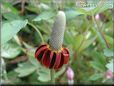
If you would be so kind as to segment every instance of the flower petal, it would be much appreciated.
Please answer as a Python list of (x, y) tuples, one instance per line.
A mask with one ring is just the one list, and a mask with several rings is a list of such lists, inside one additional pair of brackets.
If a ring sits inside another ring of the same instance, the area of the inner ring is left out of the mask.
[(51, 58), (50, 67), (48, 68), (53, 68), (53, 67), (55, 63), (56, 58), (56, 54), (57, 53), (53, 52), (53, 56)]
[(50, 64), (50, 57), (51, 51), (50, 50), (46, 50), (42, 58), (41, 62), (44, 66), (48, 68)]
[(62, 52), (64, 60), (64, 64), (67, 64), (69, 60), (69, 52), (67, 48), (64, 48)]
[(48, 49), (47, 45), (42, 45), (36, 50), (35, 55), (35, 57), (40, 61), (43, 55), (45, 50)]
[(51, 52), (50, 55), (49, 64), (49, 68), (51, 64), (51, 63), (54, 53), (53, 51), (49, 51)]
[(35, 54), (36, 54), (38, 50), (45, 46), (46, 46), (48, 45), (44, 44), (42, 45), (41, 45), (36, 49)]
[(63, 66), (64, 62), (64, 58), (62, 57), (64, 57), (62, 53), (61, 56), (60, 63), (58, 67), (59, 68), (55, 68), (57, 69), (61, 68)]
[(61, 59), (61, 53), (57, 53), (56, 56), (56, 60), (54, 65), (54, 69), (57, 69), (60, 63)]

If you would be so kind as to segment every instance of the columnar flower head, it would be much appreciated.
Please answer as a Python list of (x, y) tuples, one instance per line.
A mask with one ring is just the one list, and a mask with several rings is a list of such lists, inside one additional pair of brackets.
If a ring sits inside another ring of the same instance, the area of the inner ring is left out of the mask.
[(66, 17), (64, 12), (63, 11), (59, 11), (56, 18), (55, 22), (52, 29), (52, 33), (50, 38), (49, 40), (49, 44), (46, 43), (39, 46), (36, 51), (35, 54), (35, 56), (40, 63), (46, 67), (52, 69), (58, 69), (62, 67), (64, 65), (62, 64), (67, 64), (69, 59), (69, 53), (68, 49), (62, 46), (63, 44), (64, 33), (66, 24)]

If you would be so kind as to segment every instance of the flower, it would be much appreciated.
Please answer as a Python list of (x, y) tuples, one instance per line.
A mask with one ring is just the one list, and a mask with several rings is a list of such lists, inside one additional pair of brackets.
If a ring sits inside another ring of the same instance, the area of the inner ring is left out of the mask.
[(68, 67), (67, 71), (66, 72), (68, 80), (68, 84), (73, 84), (74, 82), (74, 73), (71, 67)]
[(110, 79), (114, 77), (114, 76), (111, 70), (107, 70), (105, 74), (105, 77), (108, 79)]
[(100, 15), (98, 14), (96, 14), (95, 18), (96, 20), (100, 20)]
[(95, 18), (98, 22), (99, 20), (103, 22), (108, 22), (109, 20), (105, 14), (101, 13), (97, 14), (96, 14)]
[(61, 68), (63, 65), (63, 64), (67, 64), (69, 59), (69, 52), (67, 48), (63, 48), (62, 46), (61, 50), (57, 51), (55, 51), (51, 50), (51, 49), (48, 44), (44, 44), (40, 46), (39, 45), (39, 49), (38, 47), (35, 53), (35, 56), (39, 62), (43, 65), (48, 68), (52, 68), (57, 69)]
[(52, 69), (58, 69), (62, 67), (64, 65), (62, 64), (67, 64), (69, 59), (69, 52), (67, 48), (65, 48), (62, 46), (63, 42), (64, 34), (66, 23), (66, 17), (64, 12), (63, 11), (59, 11), (58, 13), (52, 29), (52, 33), (49, 41), (49, 44), (43, 44), (38, 47), (35, 53), (35, 56), (40, 63), (46, 67)]
[(74, 78), (74, 73), (72, 69), (70, 68), (72, 67), (68, 67), (67, 72), (66, 71), (68, 79), (71, 80)]

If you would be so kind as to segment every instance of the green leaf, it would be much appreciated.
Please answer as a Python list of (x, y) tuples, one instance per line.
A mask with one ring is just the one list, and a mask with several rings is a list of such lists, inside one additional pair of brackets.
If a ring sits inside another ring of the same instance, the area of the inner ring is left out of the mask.
[(94, 9), (89, 12), (91, 13), (92, 11), (93, 14), (98, 13), (100, 13), (108, 9), (112, 8), (112, 5), (110, 4), (103, 4), (103, 2), (101, 6), (101, 4), (99, 5)]
[(69, 10), (65, 12), (66, 16), (66, 19), (70, 20), (68, 19), (73, 19), (77, 16), (85, 13), (73, 10)]
[(69, 31), (66, 31), (64, 38), (65, 42), (68, 44), (72, 44), (74, 41), (72, 35)]
[(5, 18), (8, 20), (12, 20), (21, 19), (19, 16), (11, 12), (6, 12), (8, 13), (4, 13), (3, 16)]
[(50, 70), (46, 68), (43, 67), (37, 72), (39, 76), (38, 75), (38, 80), (43, 81), (41, 82), (46, 82), (51, 80), (50, 74)]
[(102, 64), (100, 64), (95, 61), (91, 61), (90, 63), (90, 67), (91, 65), (95, 70), (99, 71), (103, 71), (101, 65)]
[(18, 78), (18, 73), (15, 72), (15, 71), (11, 71), (7, 73), (8, 78), (11, 82), (13, 84), (17, 84), (22, 83), (21, 79)]
[(97, 37), (93, 37), (93, 38), (86, 40), (83, 42), (80, 48), (80, 52), (81, 51), (85, 49), (91, 45), (94, 41), (96, 38)]
[(53, 12), (49, 12), (45, 11), (46, 12), (43, 12), (36, 17), (33, 21), (37, 21), (46, 20), (47, 21), (52, 18), (55, 14)]
[(26, 25), (28, 21), (26, 20), (16, 20), (9, 22), (5, 23), (2, 25), (1, 34), (1, 44), (3, 44), (10, 40), (11, 38), (17, 34), (20, 30), (21, 29), (26, 26)]
[(106, 48), (106, 44), (105, 41), (102, 36), (98, 29), (99, 28), (93, 28), (92, 26), (92, 29), (94, 33), (93, 33), (96, 37), (97, 35), (97, 38), (99, 42), (103, 48)]
[(8, 12), (7, 8), (8, 9), (13, 13), (18, 14), (18, 10), (9, 3), (2, 1), (3, 7), (4, 9), (2, 11), (2, 13), (6, 13), (3, 11), (6, 10), (4, 11)]
[(112, 59), (107, 65), (106, 63), (106, 67), (113, 72), (114, 72), (114, 68), (113, 70), (114, 66), (114, 63)]
[(88, 80), (95, 81), (103, 77), (103, 74), (101, 72), (100, 74), (96, 73), (98, 74), (94, 74), (88, 78), (90, 79)]
[(20, 74), (17, 76), (21, 77), (24, 77), (29, 75), (33, 73), (36, 69), (35, 65), (34, 67), (30, 62), (24, 62), (26, 63), (22, 63), (18, 65), (19, 67), (15, 69), (15, 73), (16, 72)]
[(79, 51), (77, 52), (79, 52), (87, 48), (87, 46), (88, 48), (90, 44), (91, 45), (94, 41), (96, 38), (97, 37), (94, 37), (90, 39), (87, 40), (84, 36), (83, 34), (79, 34), (81, 35), (77, 35), (75, 39), (76, 40), (74, 46), (75, 44), (75, 49), (78, 50), (79, 48)]
[(110, 36), (105, 34), (104, 36), (109, 44), (113, 45), (113, 38)]
[(108, 49), (104, 49), (104, 55), (108, 57), (114, 56), (113, 55), (114, 52), (112, 50)]
[(25, 8), (28, 10), (32, 12), (38, 13), (40, 9), (39, 9), (36, 7), (32, 5), (29, 5)]
[(84, 39), (84, 37), (81, 33), (80, 35), (77, 35), (75, 39), (76, 40), (75, 43), (75, 49), (78, 50), (78, 49), (82, 43)]
[(14, 58), (21, 53), (21, 49), (20, 48), (17, 44), (13, 43), (7, 43), (3, 45), (2, 44), (1, 52), (1, 56), (5, 58), (10, 59)]
[(30, 57), (29, 55), (29, 61), (30, 61), (32, 65), (36, 66), (37, 68), (41, 67), (40, 62), (39, 63), (35, 57)]
[(55, 73), (55, 78), (57, 78), (64, 72), (66, 68), (64, 67), (62, 67), (59, 71)]
[[(78, 11), (80, 13), (84, 14), (88, 14), (88, 9), (82, 8), (81, 9), (80, 7), (75, 10)], [(93, 8), (92, 6), (91, 8)]]
[(93, 59), (94, 60), (90, 62), (90, 64), (93, 68), (97, 70), (102, 71), (104, 70), (104, 72), (106, 68), (105, 67), (106, 63), (106, 59), (102, 53), (101, 52), (93, 51), (92, 53), (91, 51), (91, 56)]
[(29, 60), (31, 63), (32, 64), (38, 68), (40, 66), (42, 66), (40, 64), (35, 57), (34, 53), (35, 55), (35, 50), (37, 50), (30, 45), (24, 42), (23, 43), (23, 44), (26, 48), (28, 50), (27, 53), (26, 53), (29, 58)]

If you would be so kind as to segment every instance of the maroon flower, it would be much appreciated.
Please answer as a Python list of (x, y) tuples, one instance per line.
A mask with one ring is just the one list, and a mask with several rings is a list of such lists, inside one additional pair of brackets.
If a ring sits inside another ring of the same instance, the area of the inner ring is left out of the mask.
[(48, 44), (44, 44), (40, 46), (39, 46), (36, 51), (35, 54), (35, 56), (40, 63), (46, 67), (52, 69), (58, 69), (62, 67), (64, 65), (62, 64), (67, 64), (69, 59), (69, 53), (68, 49), (67, 49), (63, 47), (58, 51), (56, 51), (52, 50)]
[(51, 36), (49, 40), (49, 44), (44, 44), (40, 46), (39, 47), (36, 51), (35, 54), (35, 56), (40, 63), (46, 67), (52, 69), (58, 69), (62, 67), (64, 65), (62, 64), (67, 64), (69, 59), (69, 52), (66, 48), (62, 47), (64, 35), (66, 23), (66, 17), (64, 12), (63, 11), (59, 11), (56, 17), (54, 24), (53, 24)]

